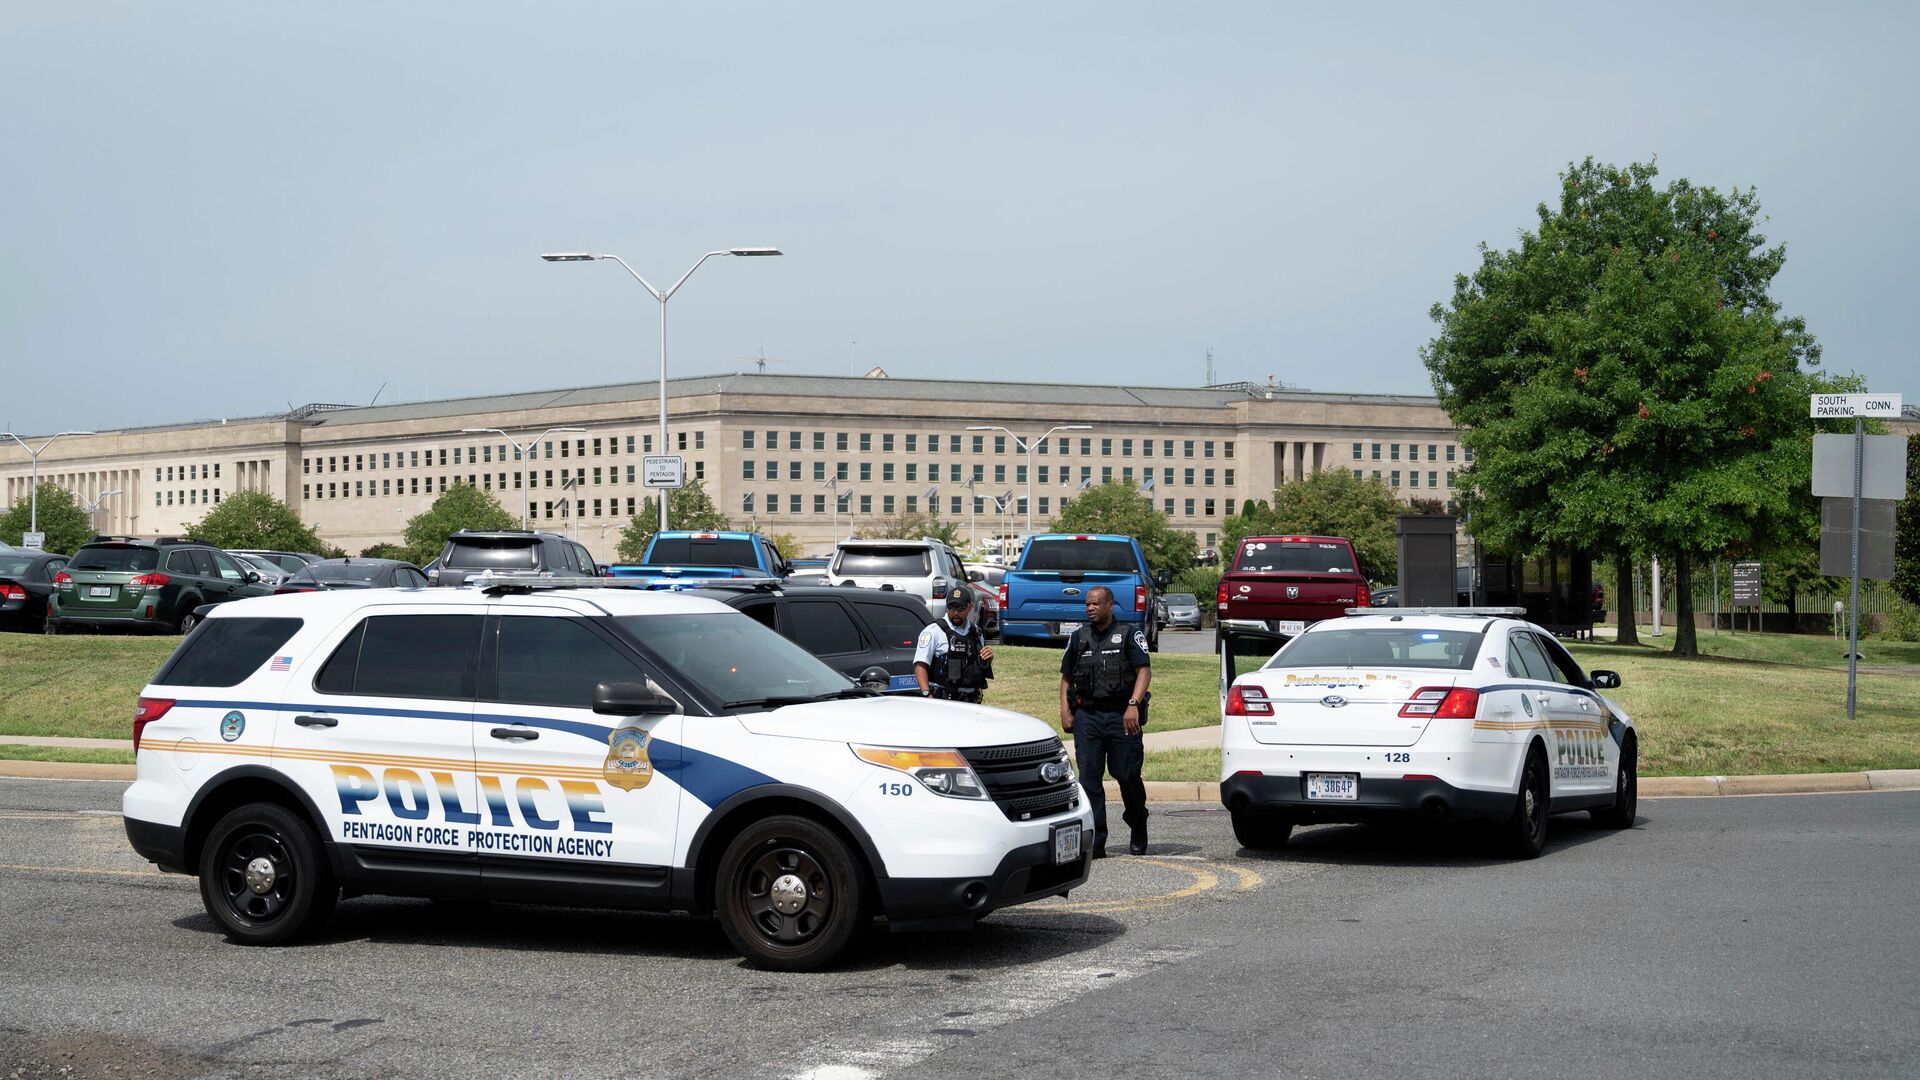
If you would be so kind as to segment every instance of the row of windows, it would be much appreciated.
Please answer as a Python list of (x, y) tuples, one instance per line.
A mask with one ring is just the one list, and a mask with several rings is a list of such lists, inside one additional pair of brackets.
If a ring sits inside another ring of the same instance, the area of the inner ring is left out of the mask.
[[(1165, 440), (1099, 437), (1099, 456), (1113, 456), (1116, 440), (1122, 457), (1134, 456), (1137, 442), (1142, 457), (1154, 457), (1157, 444), (1163, 457), (1175, 457), (1176, 439)], [(898, 445), (906, 453), (919, 453), (919, 433), (880, 433), (877, 438), (881, 453), (893, 453)], [(742, 430), (740, 448), (778, 450), (781, 444), (779, 430), (766, 430), (762, 441), (755, 430)], [(1051, 440), (1042, 439), (1032, 446), (1036, 454), (1066, 456), (1071, 453), (1074, 438), (1062, 436)], [(1202, 458), (1213, 458), (1217, 450), (1215, 440), (1177, 440), (1186, 458), (1196, 457), (1196, 446)], [(1021, 443), (1003, 434), (990, 436), (993, 454), (1026, 453)], [(834, 450), (845, 453), (851, 449), (855, 437), (846, 432), (834, 432)], [(801, 451), (806, 432), (791, 430), (786, 433), (786, 449)], [(859, 452), (873, 452), (876, 440), (874, 433), (857, 433), (857, 443)], [(989, 436), (975, 434), (970, 439), (971, 453), (985, 454)], [(954, 434), (945, 436), (949, 454), (962, 454), (963, 435)], [(810, 432), (812, 448), (816, 451), (826, 451), (828, 432)], [(926, 452), (939, 454), (943, 436), (939, 434), (926, 434)], [(1078, 438), (1081, 456), (1093, 456), (1094, 437)], [(1234, 458), (1234, 444), (1229, 441), (1219, 444), (1223, 458)]]
[(154, 466), (154, 482), (159, 483), (212, 479), (220, 478), (220, 463), (208, 464), (195, 464), (175, 466)]
[[(907, 462), (897, 471), (893, 461), (878, 463), (879, 482), (918, 483), (922, 474), (919, 463)], [(741, 461), (741, 480), (782, 480), (781, 462), (770, 460), (761, 463), (750, 459)], [(952, 483), (987, 482), (987, 465), (949, 463), (945, 480)], [(862, 461), (855, 466), (845, 462), (835, 462), (833, 479), (872, 482), (875, 478), (875, 463)], [(1215, 486), (1217, 471), (1213, 468), (1186, 467), (1181, 473), (1185, 486)], [(1052, 484), (1056, 475), (1063, 486), (1074, 481), (1072, 466), (1059, 466), (1057, 473), (1048, 465), (1037, 466), (1037, 484)], [(788, 460), (783, 477), (790, 481), (803, 481), (803, 461)], [(939, 463), (926, 463), (924, 475), (927, 483), (941, 483), (942, 473)], [(992, 484), (1008, 483), (1009, 466), (1002, 464), (992, 466)], [(811, 471), (813, 481), (828, 481), (827, 462), (814, 461)], [(1012, 483), (1026, 484), (1029, 476), (1026, 464), (1012, 466)], [(1170, 486), (1175, 483), (1175, 467), (1162, 468), (1156, 482)], [(1236, 481), (1236, 469), (1217, 470), (1223, 484), (1232, 487)], [(1094, 475), (1092, 466), (1079, 466), (1078, 480), (1091, 481)], [(1103, 483), (1114, 478), (1114, 466), (1101, 466), (1100, 478)], [(1120, 469), (1121, 479), (1133, 481), (1136, 470), (1129, 465)], [(1140, 479), (1156, 479), (1155, 469), (1147, 467), (1140, 474)]]
[(218, 504), (221, 500), (221, 489), (217, 487), (210, 489), (172, 489), (154, 492), (156, 507), (180, 505)]
[[(1354, 442), (1352, 446), (1352, 456), (1355, 461), (1363, 460), (1363, 447), (1366, 452), (1364, 456), (1376, 461), (1382, 460), (1382, 444)], [(1404, 448), (1407, 462), (1416, 462), (1420, 460), (1421, 444), (1405, 443)], [(1397, 443), (1384, 444), (1388, 453), (1387, 460), (1401, 461), (1403, 444)], [(1426, 444), (1426, 460), (1431, 462), (1440, 460), (1441, 444)], [(1451, 463), (1456, 461), (1456, 445), (1448, 444), (1444, 446), (1444, 461)], [(1473, 451), (1468, 447), (1464, 458), (1469, 463), (1473, 461)]]
[[(621, 466), (593, 466), (559, 471), (557, 481), (554, 470), (502, 473), (467, 474), (464, 482), (487, 491), (519, 490), (524, 486), (531, 489), (565, 487), (570, 479), (574, 487), (622, 483)], [(449, 477), (406, 477), (302, 484), (303, 498), (351, 498), (419, 494), (423, 493), (432, 494), (436, 491), (445, 491), (450, 484)], [(637, 484), (637, 466), (627, 464), (624, 468), (624, 483)], [(693, 463), (693, 479), (706, 479), (704, 460)], [(462, 478), (456, 475), (451, 480), (457, 482)]]
[[(781, 497), (776, 493), (757, 498), (757, 493), (749, 492), (741, 497), (742, 514), (761, 514), (771, 517), (781, 514)], [(896, 496), (884, 494), (879, 497), (879, 513), (890, 517), (902, 506), (906, 514), (920, 513), (920, 496), (908, 495), (896, 502)], [(860, 514), (872, 515), (876, 504), (872, 495), (848, 493), (837, 500), (836, 513), (848, 513), (857, 505)], [(1214, 516), (1219, 503), (1214, 499), (1199, 500), (1188, 498), (1183, 501), (1185, 516), (1196, 516), (1196, 506), (1202, 506), (1205, 516)], [(997, 501), (975, 496), (972, 500), (971, 513), (976, 516), (1001, 513), (1002, 509)], [(806, 496), (794, 492), (786, 496), (786, 513), (795, 515), (802, 514)], [(947, 513), (956, 517), (969, 512), (962, 496), (949, 496)], [(811, 513), (819, 516), (828, 513), (827, 495), (813, 494)], [(1042, 516), (1053, 513), (1050, 496), (1037, 496), (1036, 511)], [(1006, 513), (1025, 514), (1027, 504), (1025, 497), (1010, 500)], [(1175, 515), (1176, 499), (1163, 499), (1163, 512), (1170, 517)], [(1225, 515), (1232, 516), (1236, 511), (1236, 499), (1224, 499)], [(939, 497), (926, 500), (927, 512), (939, 513)], [(1071, 503), (1070, 498), (1060, 498), (1059, 508), (1063, 513)]]
[[(507, 444), (476, 445), (307, 457), (302, 460), (302, 474), (357, 471), (445, 467), (449, 465), (472, 465), (523, 460), (522, 450)], [(618, 455), (622, 452), (622, 436), (550, 440), (530, 448), (524, 459), (548, 459), (559, 458)], [(653, 435), (624, 435), (625, 454), (632, 455), (653, 453)], [(677, 433), (677, 450), (705, 450), (705, 430)]]
[[(1406, 482), (1404, 486), (1410, 488), (1422, 488), (1421, 473), (1416, 470), (1410, 470), (1405, 473)], [(1437, 490), (1441, 485), (1441, 473), (1436, 470), (1430, 470), (1425, 473), (1426, 478), (1425, 487)], [(1402, 488), (1402, 470), (1391, 470), (1388, 484), (1395, 488)], [(1451, 489), (1455, 484), (1455, 471), (1449, 470), (1444, 473), (1444, 483), (1446, 488)], [(1364, 478), (1364, 470), (1355, 468), (1352, 472), (1356, 479)], [(1383, 476), (1381, 470), (1375, 469), (1371, 474), (1374, 479), (1379, 479)]]

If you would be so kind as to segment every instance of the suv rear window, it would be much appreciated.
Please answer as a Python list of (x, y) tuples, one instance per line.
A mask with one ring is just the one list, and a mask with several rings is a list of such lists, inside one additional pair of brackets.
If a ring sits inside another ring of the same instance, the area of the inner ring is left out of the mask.
[(1473, 666), (1483, 635), (1476, 631), (1393, 628), (1341, 628), (1310, 631), (1294, 638), (1264, 666), (1269, 669), (1307, 667), (1330, 668), (1403, 667), (1469, 671)]
[(729, 538), (665, 537), (657, 540), (648, 553), (649, 565), (735, 566), (755, 569), (759, 564), (752, 540)]
[(1311, 573), (1357, 573), (1350, 547), (1345, 543), (1329, 541), (1284, 541), (1262, 540), (1243, 542), (1236, 556), (1233, 570)]
[(128, 545), (87, 545), (78, 550), (69, 565), (68, 570), (81, 570), (115, 572), (142, 572), (154, 570), (158, 564), (158, 553), (155, 549)]
[(444, 567), (459, 569), (536, 569), (538, 565), (538, 550), (540, 539), (533, 537), (461, 537), (450, 540), (451, 547), (443, 562)]
[(1085, 571), (1135, 573), (1139, 571), (1132, 546), (1125, 541), (1056, 539), (1034, 541), (1028, 544), (1020, 569), (1024, 571)]
[(183, 641), (153, 679), (156, 685), (180, 686), (229, 687), (242, 682), (266, 663), (301, 627), (303, 620), (294, 618), (226, 617), (207, 619)]
[(873, 547), (863, 546), (856, 548), (846, 548), (836, 553), (834, 573), (843, 576), (918, 577), (930, 574), (929, 549), (924, 547), (892, 546)]

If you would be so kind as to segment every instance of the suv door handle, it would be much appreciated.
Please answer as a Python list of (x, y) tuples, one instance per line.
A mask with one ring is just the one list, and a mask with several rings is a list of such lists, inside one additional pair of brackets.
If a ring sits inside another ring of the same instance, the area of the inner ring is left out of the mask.
[(338, 719), (326, 716), (300, 715), (295, 718), (295, 723), (300, 726), (311, 728), (331, 728), (338, 725)]
[(540, 735), (537, 731), (523, 727), (497, 727), (492, 729), (490, 733), (492, 737), (505, 740), (529, 741), (537, 739)]

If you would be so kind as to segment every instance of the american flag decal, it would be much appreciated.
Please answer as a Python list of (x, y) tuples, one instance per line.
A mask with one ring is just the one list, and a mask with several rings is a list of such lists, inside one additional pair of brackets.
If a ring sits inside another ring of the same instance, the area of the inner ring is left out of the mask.
[(271, 662), (270, 667), (270, 671), (283, 672), (290, 670), (292, 656), (277, 656)]

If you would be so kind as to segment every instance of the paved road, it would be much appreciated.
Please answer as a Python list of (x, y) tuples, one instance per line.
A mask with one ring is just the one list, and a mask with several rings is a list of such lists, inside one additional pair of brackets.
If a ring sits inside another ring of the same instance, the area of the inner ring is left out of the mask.
[(344, 903), (321, 942), (289, 949), (240, 949), (215, 933), (187, 879), (154, 875), (126, 849), (115, 813), (119, 784), (1, 780), (0, 813), (0, 1075), (572, 1075), (859, 1078), (881, 1076), (1372, 1076), (1416, 1070), (1424, 1076), (1916, 1076), (1920, 1065), (1920, 793), (1647, 801), (1635, 830), (1613, 834), (1560, 818), (1545, 858), (1521, 865), (1487, 858), (1472, 837), (1331, 826), (1307, 830), (1279, 857), (1241, 857), (1217, 809), (1161, 809), (1149, 859), (1110, 858), (1072, 899), (996, 915), (970, 934), (871, 936), (844, 970), (805, 977), (746, 969), (711, 925), (690, 919), (538, 908), (359, 899)]

